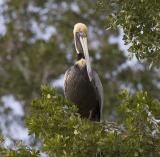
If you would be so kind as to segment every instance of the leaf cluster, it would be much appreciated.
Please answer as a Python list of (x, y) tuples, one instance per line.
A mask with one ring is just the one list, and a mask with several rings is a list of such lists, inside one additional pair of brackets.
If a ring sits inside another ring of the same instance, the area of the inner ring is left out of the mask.
[(42, 96), (39, 98), (33, 101), (32, 105), (31, 114), (26, 121), (30, 134), (35, 134), (37, 138), (41, 141), (42, 145), (42, 150), (50, 156), (59, 156), (70, 157), (75, 156), (79, 157), (92, 156), (112, 157), (117, 156), (121, 157), (148, 156), (160, 156), (160, 126), (157, 119), (159, 111), (160, 102), (149, 97), (147, 93), (143, 92), (139, 92), (133, 96), (131, 96), (125, 91), (120, 94), (119, 97), (121, 101), (121, 104), (119, 108), (120, 114), (123, 114), (123, 119), (121, 123), (117, 124), (106, 122), (96, 123), (80, 117), (74, 104), (73, 104), (56, 93), (55, 89), (51, 89), (47, 86), (42, 86)]
[[(129, 51), (135, 54), (138, 59), (142, 61), (146, 60), (152, 65), (158, 65), (159, 67), (160, 51), (160, 6), (160, 1), (158, 0), (152, 0), (154, 1), (146, 0), (126, 0), (128, 1), (122, 0), (113, 1), (115, 0), (111, 1), (111, 2), (113, 6), (118, 8), (116, 12), (111, 14), (108, 19), (106, 23), (107, 27), (117, 28), (117, 26), (121, 26), (123, 28), (124, 32), (124, 38), (123, 38), (126, 44), (131, 44)], [(106, 11), (108, 8), (104, 6), (106, 6), (106, 1), (104, 0), (99, 0), (100, 5), (101, 3), (101, 8), (106, 8)]]

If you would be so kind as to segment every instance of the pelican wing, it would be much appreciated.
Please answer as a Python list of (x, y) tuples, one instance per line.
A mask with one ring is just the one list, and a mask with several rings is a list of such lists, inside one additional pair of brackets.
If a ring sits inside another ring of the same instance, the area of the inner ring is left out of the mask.
[(100, 104), (99, 108), (100, 106), (100, 118), (101, 118), (103, 106), (103, 87), (97, 72), (95, 71), (93, 71), (93, 76), (91, 77), (93, 77), (92, 81), (91, 81), (94, 87), (97, 97), (97, 98), (99, 102), (99, 106)]
[(64, 79), (64, 94), (66, 98), (66, 94), (67, 82), (69, 81), (69, 77), (70, 73), (72, 67), (70, 68), (65, 72)]

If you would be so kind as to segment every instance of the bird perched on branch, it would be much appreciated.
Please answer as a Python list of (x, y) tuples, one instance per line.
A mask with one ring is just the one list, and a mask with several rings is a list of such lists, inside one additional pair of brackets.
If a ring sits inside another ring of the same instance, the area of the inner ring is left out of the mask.
[(70, 100), (75, 104), (77, 105), (78, 109), (78, 111), (83, 118), (87, 118), (94, 121), (100, 121), (101, 116), (102, 112), (103, 102), (103, 88), (100, 80), (98, 75), (96, 71), (92, 70), (88, 51), (87, 40), (87, 34), (88, 30), (86, 25), (82, 23), (76, 23), (73, 30), (74, 38), (75, 48), (77, 55), (77, 60), (75, 64), (66, 71), (64, 79), (64, 89), (65, 97)]

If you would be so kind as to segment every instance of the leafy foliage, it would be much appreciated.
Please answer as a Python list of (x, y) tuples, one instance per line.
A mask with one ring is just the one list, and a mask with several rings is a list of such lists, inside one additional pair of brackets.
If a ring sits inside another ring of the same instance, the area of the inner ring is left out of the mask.
[[(160, 108), (160, 102), (149, 97), (146, 92), (137, 92), (134, 96), (130, 96), (127, 91), (123, 91), (119, 96), (121, 100), (121, 104), (119, 109), (121, 114), (123, 114), (123, 120), (121, 124), (116, 124), (107, 122), (101, 123), (92, 122), (86, 119), (81, 119), (80, 115), (77, 112), (77, 108), (70, 102), (62, 97), (58, 95), (55, 89), (51, 89), (47, 86), (42, 86), (42, 94), (41, 98), (34, 100), (32, 104), (32, 111), (31, 115), (27, 119), (27, 125), (29, 129), (30, 134), (35, 134), (38, 139), (42, 142), (42, 150), (50, 156), (75, 156), (79, 157), (92, 156), (108, 156), (112, 157), (117, 156), (121, 157), (148, 156), (153, 156), (158, 157), (160, 154), (160, 125), (156, 119), (159, 114)], [(123, 129), (119, 127), (123, 125)]]
[[(122, 26), (125, 34), (124, 35), (124, 39), (126, 44), (132, 43), (131, 44), (131, 46), (129, 50), (130, 52), (135, 53), (137, 58), (141, 60), (143, 60), (147, 59), (149, 63), (153, 64), (154, 65), (159, 65), (160, 55), (160, 10), (159, 5), (160, 7), (160, 1), (158, 0), (151, 1), (149, 0), (128, 0), (126, 1), (122, 0), (119, 0), (115, 1), (111, 1), (112, 5), (118, 7), (117, 11), (111, 15), (107, 22), (106, 22), (108, 27), (112, 27), (114, 28), (118, 26)], [(100, 3), (103, 10), (106, 8), (107, 11), (108, 7), (106, 7), (106, 1), (104, 0), (98, 2)]]
[(6, 149), (2, 147), (0, 147), (0, 155), (4, 157), (38, 157), (39, 155), (39, 153), (35, 151), (33, 151), (26, 147), (14, 150), (8, 149)]
[(0, 136), (0, 156), (7, 157), (36, 157), (40, 156), (39, 151), (37, 151), (34, 149), (32, 149), (23, 145), (21, 144), (23, 143), (18, 142), (20, 143), (15, 144), (14, 149), (9, 148), (5, 148), (3, 144), (4, 140), (2, 136)]
[[(0, 144), (0, 156), (11, 156), (15, 157), (24, 156), (40, 156), (40, 152), (44, 152), (50, 156), (62, 156), (67, 157), (78, 156), (83, 157), (87, 156), (128, 157), (136, 156), (149, 157), (156, 157), (160, 156), (160, 121), (160, 103), (157, 99), (160, 99), (159, 89), (160, 71), (154, 67), (148, 70), (146, 64), (135, 63), (134, 66), (128, 66), (128, 60), (125, 53), (119, 48), (117, 44), (110, 45), (108, 42), (113, 35), (117, 36), (120, 33), (117, 27), (122, 26), (124, 31), (124, 40), (126, 44), (132, 43), (131, 47), (129, 51), (135, 53), (137, 58), (141, 60), (146, 60), (152, 65), (159, 65), (160, 54), (159, 49), (159, 1), (139, 0), (132, 1), (114, 0), (99, 0), (94, 4), (92, 0), (84, 1), (77, 0), (73, 1), (47, 0), (45, 1), (40, 0), (16, 1), (18, 0), (7, 0), (0, 7), (0, 18), (4, 19), (4, 23), (6, 31), (0, 34), (0, 88), (0, 97), (10, 94), (23, 103), (28, 117), (26, 121), (30, 134), (34, 134), (41, 143), (41, 149), (38, 151), (31, 147), (21, 145), (19, 146), (15, 145), (15, 149), (6, 148)], [(57, 94), (56, 89), (51, 89), (47, 86), (42, 86), (42, 95), (40, 96), (39, 86), (44, 83), (52, 84), (73, 62), (75, 55), (73, 47), (73, 35), (72, 33), (73, 25), (78, 22), (85, 22), (89, 27), (89, 51), (94, 67), (99, 73), (104, 89), (105, 106), (104, 111), (104, 119), (111, 119), (117, 121), (117, 123), (106, 122), (98, 123), (91, 122), (86, 119), (82, 119), (77, 112), (77, 108), (70, 102)], [(128, 91), (123, 91), (117, 100), (115, 94), (124, 88), (128, 88), (133, 95), (128, 94)], [(107, 27), (117, 28), (114, 30), (110, 29), (106, 31), (104, 28), (105, 22)], [(40, 97), (33, 102), (30, 110), (30, 101), (36, 97)], [(9, 117), (9, 112), (5, 113), (5, 118)], [(119, 114), (118, 116), (116, 110), (118, 106)], [(142, 90), (147, 92), (136, 92)], [(44, 36), (49, 32), (48, 37)], [(158, 98), (153, 99), (151, 96)], [(151, 95), (147, 94), (148, 91)]]

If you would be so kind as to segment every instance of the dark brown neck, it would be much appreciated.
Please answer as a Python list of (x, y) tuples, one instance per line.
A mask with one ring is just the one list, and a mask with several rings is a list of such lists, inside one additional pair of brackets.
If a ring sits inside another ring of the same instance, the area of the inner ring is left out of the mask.
[(83, 53), (79, 53), (78, 55), (77, 53), (77, 60), (79, 60), (83, 58), (85, 58)]

